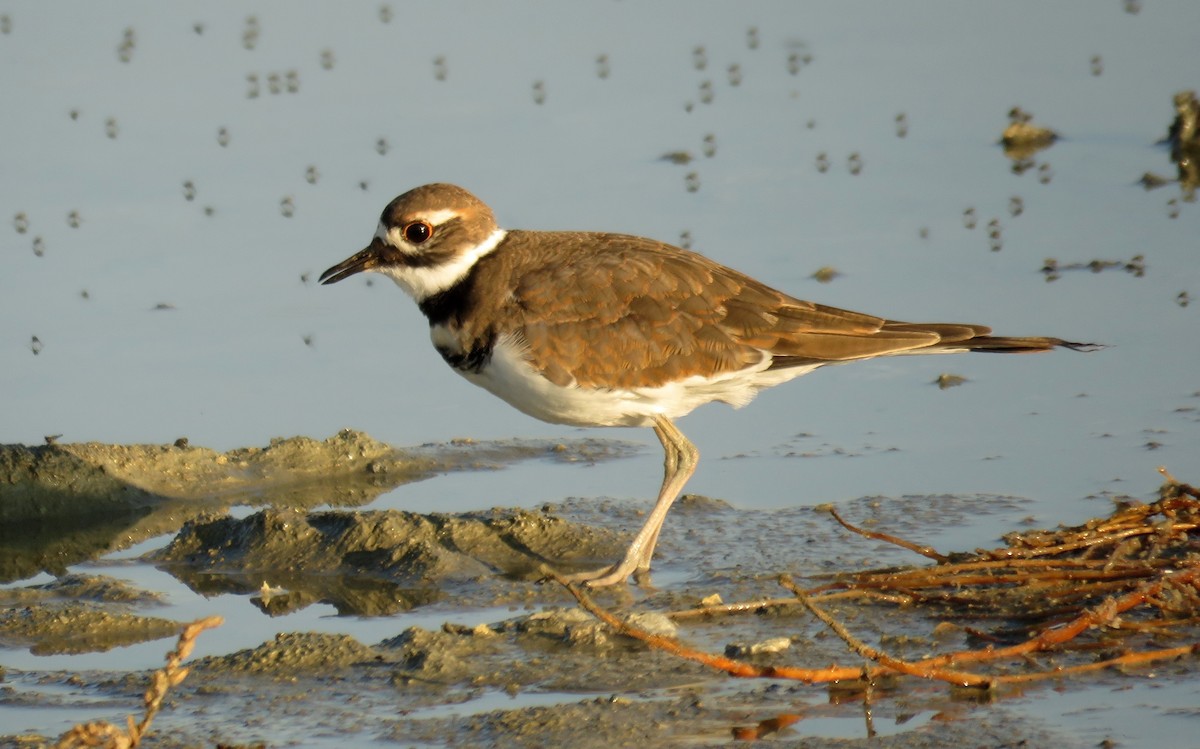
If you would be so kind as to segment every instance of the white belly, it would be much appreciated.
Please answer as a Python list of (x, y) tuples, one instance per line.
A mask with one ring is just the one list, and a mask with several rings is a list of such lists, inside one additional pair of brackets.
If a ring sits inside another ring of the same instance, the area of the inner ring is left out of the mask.
[[(818, 365), (768, 371), (769, 355), (756, 367), (714, 378), (699, 375), (657, 387), (622, 389), (585, 389), (573, 385), (561, 386), (546, 380), (528, 364), (520, 347), (503, 336), (497, 343), (487, 364), (478, 372), (456, 370), (473, 383), (487, 390), (526, 414), (547, 422), (583, 426), (650, 426), (654, 415), (675, 419), (706, 403), (718, 400), (739, 408), (749, 402), (761, 389), (792, 379), (815, 369)], [(436, 328), (431, 331), (436, 344), (439, 338)]]

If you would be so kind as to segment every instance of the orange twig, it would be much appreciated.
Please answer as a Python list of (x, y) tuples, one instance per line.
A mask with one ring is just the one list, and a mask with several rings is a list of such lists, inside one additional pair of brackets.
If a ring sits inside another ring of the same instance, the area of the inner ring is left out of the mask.
[(825, 506), (824, 509), (840, 524), (848, 530), (871, 539), (884, 541), (904, 548), (941, 563), (949, 562), (950, 558), (938, 552), (930, 546), (922, 546), (889, 534), (864, 529), (853, 525), (844, 520), (832, 506)]

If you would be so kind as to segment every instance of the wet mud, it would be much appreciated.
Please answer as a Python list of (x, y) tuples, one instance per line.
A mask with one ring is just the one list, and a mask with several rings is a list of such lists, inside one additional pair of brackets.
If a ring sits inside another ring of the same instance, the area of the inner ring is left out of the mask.
[[(305, 512), (294, 510), (264, 510), (241, 520), (229, 517), (188, 523), (156, 560), (190, 587), (203, 593), (259, 591), (253, 600), (264, 612), (278, 616), (317, 602), (333, 604), (342, 615), (382, 616), (451, 597), (463, 605), (497, 605), (522, 599), (528, 583), (545, 577), (549, 567), (599, 567), (624, 549), (616, 532), (579, 525), (537, 511), (501, 510), (465, 515), (423, 514), (399, 511), (334, 512)], [(498, 575), (500, 584), (479, 585)]]
[(628, 453), (632, 447), (616, 441), (580, 440), (566, 443), (520, 440), (478, 443), (469, 440), (401, 449), (382, 443), (358, 431), (345, 430), (323, 441), (302, 437), (275, 439), (267, 446), (235, 449), (224, 453), (189, 445), (185, 439), (164, 445), (50, 444), (38, 446), (0, 445), (0, 583), (22, 579), (44, 571), (60, 575), (68, 566), (180, 529), (186, 522), (202, 516), (223, 513), (236, 506), (306, 508), (318, 505), (359, 506), (400, 485), (449, 471), (495, 469), (523, 459), (598, 462)]
[[(253, 648), (192, 659), (188, 678), (172, 690), (145, 746), (163, 747), (226, 744), (308, 745), (339, 741), (458, 746), (675, 746), (720, 743), (753, 734), (783, 745), (855, 747), (1074, 746), (1071, 739), (1006, 709), (1002, 697), (904, 681), (876, 684), (865, 697), (861, 685), (812, 686), (786, 681), (738, 680), (620, 635), (581, 609), (560, 585), (538, 581), (548, 568), (590, 567), (617, 557), (644, 508), (640, 503), (573, 500), (536, 510), (504, 509), (458, 514), (342, 509), (306, 510), (306, 506), (359, 502), (388, 486), (452, 466), (478, 468), (521, 457), (591, 460), (619, 456), (628, 446), (592, 442), (575, 445), (460, 444), (400, 452), (349, 431), (327, 440), (284, 440), (262, 449), (225, 453), (169, 446), (53, 446), (8, 450), (8, 477), (24, 477), (15, 506), (32, 507), (39, 484), (63, 508), (71, 495), (86, 501), (105, 488), (165, 519), (156, 503), (173, 503), (178, 520), (168, 545), (141, 558), (206, 596), (234, 592), (268, 616), (283, 616), (316, 603), (331, 604), (341, 616), (384, 617), (427, 605), (445, 617), (440, 628), (397, 625), (395, 633), (373, 644), (344, 633), (281, 631)], [(662, 540), (659, 567), (667, 577), (684, 568), (692, 577), (664, 587), (616, 588), (595, 593), (596, 600), (638, 627), (753, 663), (787, 665), (846, 662), (845, 644), (797, 608), (765, 608), (747, 617), (672, 619), (665, 614), (723, 600), (755, 600), (781, 595), (776, 579), (781, 571), (811, 580), (832, 579), (843, 570), (914, 561), (897, 548), (851, 536), (811, 507), (769, 512), (736, 510), (721, 500), (692, 495), (681, 499)], [(184, 624), (163, 617), (160, 595), (105, 576), (74, 574), (49, 583), (0, 589), (0, 644), (46, 654), (93, 652), (160, 639), (164, 654)], [(0, 674), (0, 704), (72, 710), (81, 721), (116, 709), (136, 713), (149, 673), (10, 671)], [(991, 512), (1013, 524), (1027, 503), (1010, 497), (869, 497), (840, 507), (860, 523), (916, 534)], [(847, 605), (832, 608), (858, 635), (902, 656), (969, 644), (969, 634), (914, 609)], [(53, 737), (9, 736), (0, 743), (34, 746)], [(234, 504), (268, 506), (241, 517), (227, 514)], [(513, 614), (496, 618), (497, 606)], [(200, 638), (220, 638), (220, 628)]]

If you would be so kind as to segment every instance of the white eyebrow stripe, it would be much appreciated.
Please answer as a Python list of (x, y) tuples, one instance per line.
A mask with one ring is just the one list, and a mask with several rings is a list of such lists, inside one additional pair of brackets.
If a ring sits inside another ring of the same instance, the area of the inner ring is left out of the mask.
[[(399, 249), (402, 245), (400, 241), (402, 227), (396, 226), (388, 227), (380, 220), (374, 236), (386, 242)], [(422, 215), (422, 219), (436, 227), (461, 216), (460, 212), (453, 209), (442, 209)]]
[(442, 209), (425, 214), (423, 218), (433, 225), (438, 226), (448, 221), (461, 215), (459, 211), (452, 209)]

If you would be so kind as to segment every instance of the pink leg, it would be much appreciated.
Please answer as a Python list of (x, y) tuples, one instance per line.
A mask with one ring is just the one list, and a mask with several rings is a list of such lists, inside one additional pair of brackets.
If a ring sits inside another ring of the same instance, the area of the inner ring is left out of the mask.
[(699, 452), (674, 424), (664, 417), (656, 416), (654, 420), (654, 430), (664, 447), (664, 478), (655, 506), (619, 563), (603, 570), (570, 576), (572, 580), (585, 581), (589, 587), (600, 587), (612, 585), (626, 581), (632, 574), (648, 572), (656, 543), (665, 518), (672, 504), (694, 472), (698, 464)]

